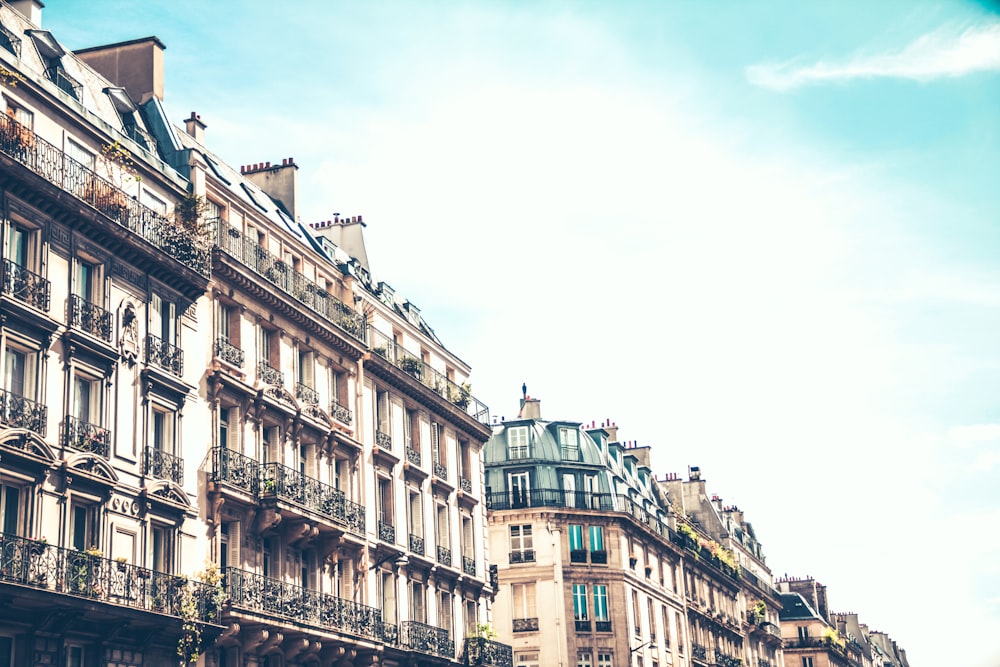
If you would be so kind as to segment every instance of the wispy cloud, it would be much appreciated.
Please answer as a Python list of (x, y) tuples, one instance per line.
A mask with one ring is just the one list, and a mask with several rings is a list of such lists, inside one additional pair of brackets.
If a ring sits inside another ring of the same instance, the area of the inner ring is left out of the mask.
[(804, 66), (797, 60), (780, 63), (766, 63), (749, 66), (746, 70), (747, 78), (753, 85), (783, 91), (811, 83), (836, 82), (883, 77), (904, 78), (923, 82), (939, 78), (957, 77), (976, 72), (989, 71), (1000, 71), (1000, 22), (960, 29), (945, 27), (921, 36), (900, 50), (877, 53), (857, 53), (845, 61), (822, 61)]

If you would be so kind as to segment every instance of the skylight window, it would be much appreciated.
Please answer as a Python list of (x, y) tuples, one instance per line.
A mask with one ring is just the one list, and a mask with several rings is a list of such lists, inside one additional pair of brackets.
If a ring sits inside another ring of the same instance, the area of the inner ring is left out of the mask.
[(207, 163), (217, 177), (227, 185), (231, 185), (230, 179), (225, 176), (220, 166), (213, 158), (206, 154), (204, 154)]
[(249, 187), (244, 183), (239, 184), (246, 195), (247, 195), (248, 199), (262, 211), (266, 213), (268, 209), (259, 202), (257, 198)]

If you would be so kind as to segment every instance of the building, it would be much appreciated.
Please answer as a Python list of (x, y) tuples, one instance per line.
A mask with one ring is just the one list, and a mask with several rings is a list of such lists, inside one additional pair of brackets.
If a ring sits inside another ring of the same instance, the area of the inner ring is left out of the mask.
[(206, 124), (195, 114), (175, 128), (163, 105), (163, 45), (154, 37), (69, 53), (41, 25), (41, 2), (0, 2), (0, 195), (3, 209), (3, 280), (0, 302), (3, 386), (0, 403), (0, 665), (155, 667), (188, 661), (217, 666), (510, 664), (510, 651), (486, 633), (494, 587), (485, 544), (485, 498), (479, 451), (490, 434), (488, 410), (471, 395), (470, 367), (442, 344), (414, 305), (371, 277), (359, 218), (307, 226), (298, 222), (295, 160), (232, 168), (206, 145)]

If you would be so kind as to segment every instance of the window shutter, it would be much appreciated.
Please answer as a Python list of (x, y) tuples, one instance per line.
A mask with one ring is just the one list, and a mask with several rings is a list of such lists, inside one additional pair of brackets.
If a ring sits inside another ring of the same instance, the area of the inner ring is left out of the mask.
[(242, 541), (241, 530), (241, 524), (238, 522), (231, 522), (229, 526), (228, 557), (227, 567), (240, 569), (242, 565), (241, 554), (241, 545)]
[(233, 451), (239, 451), (240, 447), (240, 414), (239, 407), (229, 407), (227, 430), (227, 440), (226, 447)]

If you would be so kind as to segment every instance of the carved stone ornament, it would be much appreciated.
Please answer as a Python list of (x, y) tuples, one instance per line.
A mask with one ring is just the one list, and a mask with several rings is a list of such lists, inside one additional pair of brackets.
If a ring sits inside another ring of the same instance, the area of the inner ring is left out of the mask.
[(138, 358), (139, 352), (138, 329), (138, 324), (134, 306), (132, 303), (127, 303), (122, 311), (120, 323), (119, 344), (121, 357), (130, 367), (134, 366)]

